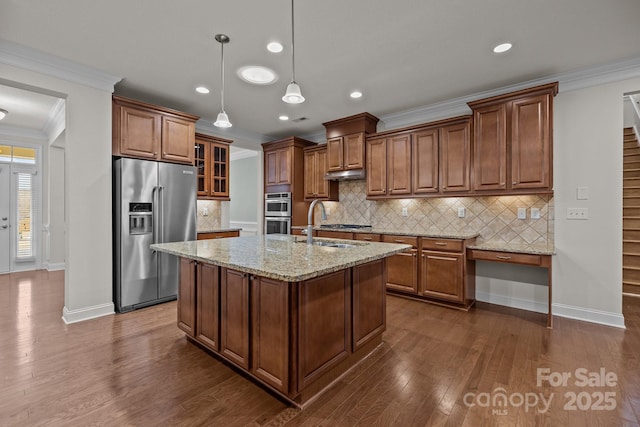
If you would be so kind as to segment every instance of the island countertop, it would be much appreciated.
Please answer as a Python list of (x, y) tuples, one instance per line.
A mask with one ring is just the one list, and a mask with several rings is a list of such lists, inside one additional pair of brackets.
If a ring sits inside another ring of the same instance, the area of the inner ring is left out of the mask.
[(229, 268), (243, 272), (273, 279), (290, 282), (299, 282), (340, 270), (386, 257), (410, 249), (411, 245), (389, 243), (367, 242), (357, 242), (349, 240), (314, 238), (314, 241), (321, 241), (350, 244), (356, 247), (338, 248), (306, 244), (306, 237), (283, 235), (261, 235), (211, 240), (151, 244), (151, 249), (194, 260)]

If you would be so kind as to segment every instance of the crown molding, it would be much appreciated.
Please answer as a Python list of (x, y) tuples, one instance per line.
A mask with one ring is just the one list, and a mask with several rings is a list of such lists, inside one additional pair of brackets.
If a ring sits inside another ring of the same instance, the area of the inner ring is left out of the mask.
[(114, 76), (100, 70), (71, 61), (22, 45), (2, 39), (0, 39), (0, 62), (8, 65), (17, 67), (47, 75), (112, 93), (114, 89), (115, 84), (121, 80), (121, 77)]
[(232, 161), (239, 160), (247, 158), (256, 157), (258, 153), (257, 151), (240, 148), (235, 147), (231, 146), (230, 155), (230, 160)]
[(196, 123), (196, 130), (198, 133), (202, 133), (234, 141), (234, 146), (255, 150), (255, 147), (265, 142), (273, 141), (274, 139), (262, 134), (233, 127), (224, 129), (213, 126), (213, 121), (201, 118)]

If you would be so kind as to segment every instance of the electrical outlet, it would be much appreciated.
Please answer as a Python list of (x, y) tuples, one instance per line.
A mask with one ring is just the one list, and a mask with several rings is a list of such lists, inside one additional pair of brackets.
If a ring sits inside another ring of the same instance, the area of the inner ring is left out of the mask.
[(526, 208), (518, 208), (517, 211), (517, 218), (520, 219), (526, 219), (527, 215), (526, 212)]
[(407, 217), (408, 215), (408, 209), (405, 207), (403, 207), (401, 213), (403, 217)]
[(533, 219), (540, 219), (540, 210), (541, 209), (532, 207), (530, 210), (530, 218)]
[(588, 218), (588, 208), (567, 208), (567, 219), (572, 220), (587, 220)]
[(202, 214), (203, 216), (207, 216), (209, 215), (209, 211), (207, 207), (203, 207), (202, 210)]
[(459, 207), (458, 210), (458, 216), (459, 218), (463, 218), (465, 217), (466, 211), (465, 207)]

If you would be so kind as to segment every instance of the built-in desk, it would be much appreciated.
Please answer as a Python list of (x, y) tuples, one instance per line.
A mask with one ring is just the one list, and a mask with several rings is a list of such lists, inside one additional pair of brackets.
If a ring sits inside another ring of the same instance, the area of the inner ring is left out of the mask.
[(554, 253), (554, 247), (546, 245), (533, 245), (529, 246), (521, 245), (510, 245), (486, 242), (467, 246), (467, 259), (474, 261), (490, 261), (516, 264), (546, 268), (548, 272), (548, 304), (547, 327), (552, 329), (552, 260), (551, 258)]

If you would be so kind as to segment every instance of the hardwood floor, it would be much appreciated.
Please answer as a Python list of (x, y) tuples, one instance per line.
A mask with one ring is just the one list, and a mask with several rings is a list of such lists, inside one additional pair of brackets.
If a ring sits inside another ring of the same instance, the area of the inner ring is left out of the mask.
[[(624, 297), (624, 308), (627, 330), (623, 330), (555, 317), (554, 330), (546, 329), (546, 315), (479, 303), (467, 313), (390, 296), (387, 300), (387, 328), (382, 346), (303, 411), (295, 410), (185, 339), (176, 325), (176, 302), (168, 303), (132, 312), (65, 326), (61, 318), (63, 303), (63, 272), (32, 272), (0, 275), (0, 426), (84, 426), (91, 425), (140, 426), (174, 425), (195, 426), (283, 426), (389, 426), (460, 425), (639, 426), (640, 414), (640, 298)], [(608, 374), (608, 383), (582, 386), (581, 368), (595, 378), (603, 368)], [(537, 384), (539, 368), (546, 369), (550, 379)], [(554, 382), (563, 373), (569, 373), (566, 386)]]

